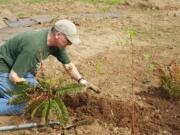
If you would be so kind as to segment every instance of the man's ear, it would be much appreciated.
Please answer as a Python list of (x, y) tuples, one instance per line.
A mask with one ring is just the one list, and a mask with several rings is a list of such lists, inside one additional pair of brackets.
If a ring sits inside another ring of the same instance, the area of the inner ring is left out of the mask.
[(57, 39), (60, 38), (61, 34), (62, 33), (58, 32), (55, 34), (55, 38)]

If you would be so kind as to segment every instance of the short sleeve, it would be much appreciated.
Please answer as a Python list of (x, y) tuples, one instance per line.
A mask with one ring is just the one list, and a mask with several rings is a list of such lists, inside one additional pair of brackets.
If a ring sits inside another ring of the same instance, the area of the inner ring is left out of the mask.
[(66, 51), (66, 49), (52, 48), (50, 48), (50, 54), (51, 54), (57, 58), (62, 64), (69, 64), (70, 63), (70, 59)]
[(23, 77), (25, 74), (25, 73), (29, 72), (35, 67), (38, 62), (38, 60), (32, 53), (25, 51), (27, 52), (22, 52), (17, 58), (12, 68), (18, 75), (19, 77)]

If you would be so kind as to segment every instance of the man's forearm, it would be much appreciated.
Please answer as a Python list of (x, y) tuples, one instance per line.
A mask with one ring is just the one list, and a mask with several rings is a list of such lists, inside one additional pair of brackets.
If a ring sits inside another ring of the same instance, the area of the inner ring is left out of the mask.
[(76, 67), (73, 63), (69, 63), (71, 64), (64, 64), (64, 67), (68, 73), (69, 73), (71, 77), (80, 83), (81, 85), (86, 86), (86, 88), (90, 89), (97, 93), (100, 93), (99, 88), (94, 85), (86, 80), (82, 78), (82, 76), (79, 72)]
[(64, 64), (64, 67), (69, 74), (73, 79), (77, 81), (82, 78), (82, 76), (79, 72), (76, 67), (73, 63), (69, 63), (71, 64)]
[(15, 83), (25, 81), (25, 79), (18, 76), (16, 72), (13, 71), (15, 70), (11, 70), (9, 74), (9, 80), (15, 84)]

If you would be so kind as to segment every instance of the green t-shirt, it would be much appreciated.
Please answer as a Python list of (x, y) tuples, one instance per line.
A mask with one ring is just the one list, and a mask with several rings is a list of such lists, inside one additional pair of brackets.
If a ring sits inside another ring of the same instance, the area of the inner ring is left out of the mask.
[(17, 76), (23, 77), (25, 73), (34, 71), (35, 67), (36, 67), (37, 63), (39, 63), (41, 59), (44, 59), (51, 55), (55, 56), (61, 63), (66, 64), (70, 63), (70, 60), (67, 54), (65, 49), (61, 49), (54, 47), (49, 48), (47, 45), (47, 41), (48, 29), (37, 29), (39, 30), (35, 30), (22, 33), (14, 37), (9, 40), (3, 45), (0, 48), (0, 72), (8, 72), (12, 69), (19, 75)]

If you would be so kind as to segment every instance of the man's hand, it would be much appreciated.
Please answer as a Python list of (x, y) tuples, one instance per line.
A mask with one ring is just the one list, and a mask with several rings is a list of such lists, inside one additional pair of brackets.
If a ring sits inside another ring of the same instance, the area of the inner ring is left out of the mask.
[(88, 82), (88, 81), (84, 79), (80, 79), (79, 82), (80, 84), (85, 86), (87, 90), (88, 89), (95, 91), (94, 92), (99, 94), (100, 92), (99, 88), (90, 82)]
[(15, 71), (13, 70), (11, 70), (9, 74), (9, 80), (15, 84), (18, 82), (22, 82), (27, 81), (23, 78), (19, 77)]

